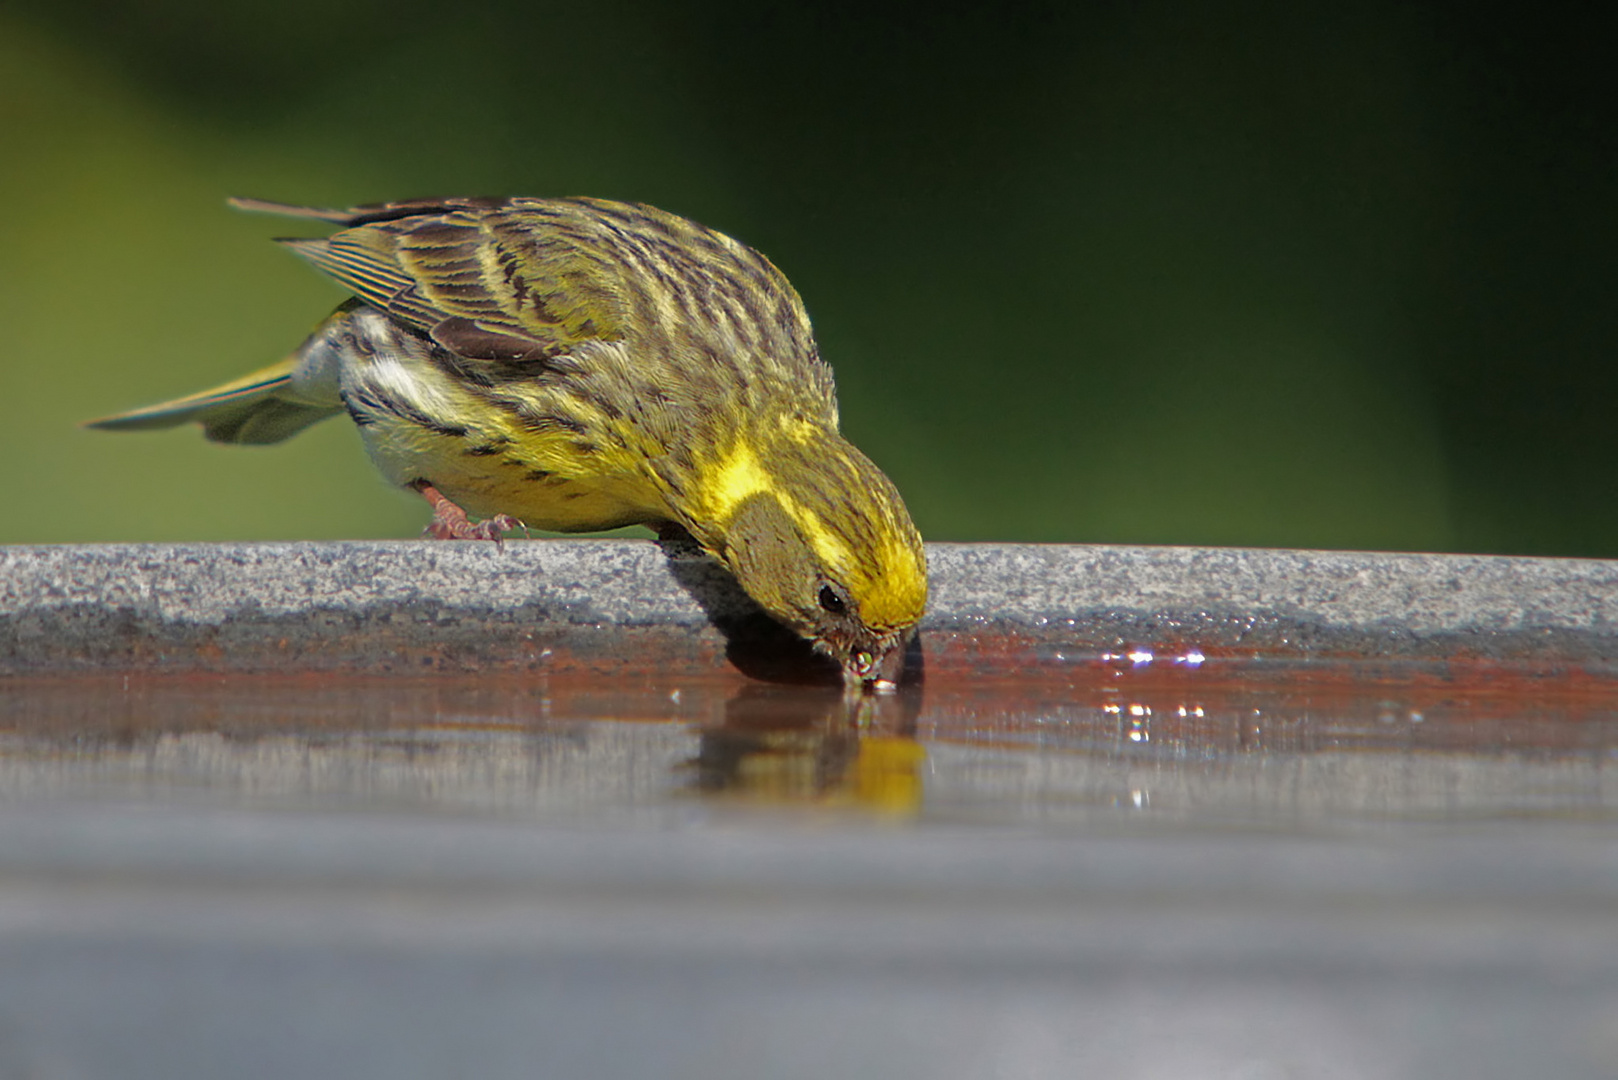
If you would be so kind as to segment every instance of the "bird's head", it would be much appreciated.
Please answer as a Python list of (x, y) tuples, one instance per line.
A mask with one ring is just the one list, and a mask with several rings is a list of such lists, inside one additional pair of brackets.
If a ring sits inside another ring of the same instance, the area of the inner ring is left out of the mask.
[(847, 685), (889, 690), (896, 685), (909, 636), (924, 613), (927, 600), (927, 567), (921, 539), (895, 486), (866, 456), (839, 436), (834, 434), (771, 454), (761, 472), (768, 480), (736, 502), (716, 543), (710, 545), (748, 593), (774, 618), (796, 631), (840, 665)]

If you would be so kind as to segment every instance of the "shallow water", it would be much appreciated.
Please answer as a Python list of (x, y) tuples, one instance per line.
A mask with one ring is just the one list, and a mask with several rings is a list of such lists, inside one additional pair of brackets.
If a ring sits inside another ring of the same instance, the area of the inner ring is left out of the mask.
[(0, 789), (9, 795), (68, 792), (158, 800), (183, 793), (240, 805), (365, 806), (423, 812), (474, 810), (570, 824), (688, 812), (693, 805), (871, 813), (916, 821), (1004, 825), (1154, 821), (1273, 829), (1402, 821), (1501, 820), (1527, 816), (1612, 821), (1618, 805), (1618, 682), (1593, 675), (1479, 663), (1379, 663), (1152, 658), (1085, 659), (1020, 678), (933, 679), (902, 693), (849, 699), (829, 688), (770, 684), (724, 676), (600, 679), (475, 675), (410, 677), (105, 675), (14, 679), (0, 684)]
[(850, 704), (838, 691), (717, 676), (597, 680), (533, 677), (130, 676), (38, 677), (0, 682), (0, 1077), (173, 1076), (1132, 1076), (1618, 1076), (1618, 685), (1600, 675), (1469, 662), (1380, 664), (1164, 654), (1044, 658), (1025, 675), (944, 679)]

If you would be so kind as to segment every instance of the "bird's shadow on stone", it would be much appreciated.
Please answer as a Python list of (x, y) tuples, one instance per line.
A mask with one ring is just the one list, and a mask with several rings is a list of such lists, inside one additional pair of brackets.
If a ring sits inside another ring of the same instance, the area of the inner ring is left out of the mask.
[[(841, 669), (832, 659), (815, 650), (810, 643), (768, 615), (742, 588), (733, 575), (688, 538), (665, 536), (659, 540), (672, 577), (693, 598), (726, 641), (726, 659), (745, 675), (766, 682), (816, 686), (842, 686)], [(901, 685), (919, 685), (923, 675), (924, 658), (919, 635), (913, 635), (908, 644), (900, 680)]]

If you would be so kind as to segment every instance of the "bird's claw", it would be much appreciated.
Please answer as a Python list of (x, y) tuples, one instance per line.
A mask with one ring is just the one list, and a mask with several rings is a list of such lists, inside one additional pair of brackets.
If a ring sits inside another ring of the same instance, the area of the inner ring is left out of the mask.
[(476, 523), (472, 522), (464, 510), (425, 482), (415, 485), (417, 490), (427, 498), (433, 509), (433, 519), (423, 532), (423, 536), (441, 540), (469, 540), (492, 541), (500, 546), (506, 533), (521, 528), (527, 535), (527, 527), (519, 520), (507, 514), (499, 514)]

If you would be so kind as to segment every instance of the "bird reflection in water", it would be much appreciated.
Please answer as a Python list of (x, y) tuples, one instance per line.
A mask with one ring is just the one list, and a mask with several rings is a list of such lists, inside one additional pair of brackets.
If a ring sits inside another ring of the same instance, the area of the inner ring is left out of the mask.
[(755, 684), (747, 686), (726, 702), (723, 724), (702, 730), (697, 757), (691, 762), (697, 791), (763, 804), (803, 804), (860, 809), (901, 816), (919, 812), (923, 795), (921, 773), (925, 752), (915, 737), (920, 692), (911, 690), (889, 695), (847, 695), (835, 688)]

